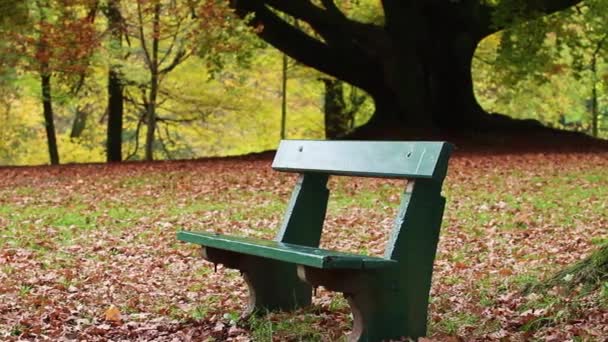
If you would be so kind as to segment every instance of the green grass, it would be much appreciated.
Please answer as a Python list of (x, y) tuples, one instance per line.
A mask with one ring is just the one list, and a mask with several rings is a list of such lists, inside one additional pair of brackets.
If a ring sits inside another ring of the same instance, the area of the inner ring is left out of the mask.
[(434, 326), (434, 329), (439, 332), (450, 335), (454, 335), (458, 333), (459, 330), (476, 326), (479, 321), (479, 317), (473, 314), (467, 313), (453, 313), (453, 314), (445, 316), (439, 323)]
[[(599, 186), (606, 183), (606, 177), (605, 170), (597, 169), (592, 169), (585, 174), (566, 172), (548, 180), (544, 178), (534, 178), (528, 182), (516, 184), (522, 188), (513, 188), (513, 184), (505, 182), (504, 179), (494, 178), (491, 182), (496, 188), (492, 191), (483, 191), (458, 184), (452, 185), (448, 182), (448, 196), (463, 196), (469, 200), (465, 201), (465, 206), (456, 213), (459, 220), (467, 222), (466, 230), (473, 231), (476, 227), (485, 226), (492, 222), (500, 222), (500, 228), (505, 230), (526, 229), (540, 217), (555, 225), (574, 225), (576, 220), (585, 219), (581, 214), (581, 202), (591, 199), (599, 199), (608, 197), (608, 186)], [(581, 186), (581, 178), (591, 183), (600, 183), (593, 186)], [(525, 221), (521, 219), (521, 213), (529, 214)], [(518, 178), (512, 175), (513, 180)]]
[(218, 211), (227, 210), (231, 207), (226, 203), (214, 202), (210, 200), (203, 201), (201, 200), (196, 200), (186, 205), (178, 206), (170, 206), (167, 211), (168, 215), (175, 216), (187, 214), (200, 214), (211, 211)]
[(284, 317), (272, 318), (275, 316), (252, 316), (247, 323), (248, 327), (251, 331), (252, 337), (254, 341), (266, 342), (277, 341), (323, 341), (325, 340), (321, 330), (316, 327), (320, 320), (320, 316), (313, 314), (300, 312), (298, 316), (287, 319)]

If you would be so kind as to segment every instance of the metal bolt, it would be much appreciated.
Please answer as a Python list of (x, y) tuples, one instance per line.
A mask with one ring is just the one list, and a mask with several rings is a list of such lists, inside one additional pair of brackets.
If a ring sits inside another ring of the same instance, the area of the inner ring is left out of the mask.
[(408, 152), (406, 155), (406, 158), (410, 158), (412, 154), (412, 152)]
[(303, 146), (300, 146), (298, 149), (299, 152), (302, 152), (303, 150)]

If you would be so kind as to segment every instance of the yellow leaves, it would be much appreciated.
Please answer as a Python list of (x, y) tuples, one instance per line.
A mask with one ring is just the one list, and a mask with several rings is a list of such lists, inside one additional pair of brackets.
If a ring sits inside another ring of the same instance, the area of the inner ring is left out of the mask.
[(112, 305), (105, 311), (104, 318), (107, 321), (115, 323), (121, 323), (122, 319), (121, 313), (120, 311), (116, 306)]

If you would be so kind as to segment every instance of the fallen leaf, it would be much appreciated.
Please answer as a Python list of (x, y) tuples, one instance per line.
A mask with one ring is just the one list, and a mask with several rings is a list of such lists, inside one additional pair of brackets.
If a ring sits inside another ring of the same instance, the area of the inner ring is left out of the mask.
[(105, 311), (105, 319), (106, 321), (115, 322), (121, 322), (122, 319), (120, 311), (117, 307), (112, 305), (112, 306)]

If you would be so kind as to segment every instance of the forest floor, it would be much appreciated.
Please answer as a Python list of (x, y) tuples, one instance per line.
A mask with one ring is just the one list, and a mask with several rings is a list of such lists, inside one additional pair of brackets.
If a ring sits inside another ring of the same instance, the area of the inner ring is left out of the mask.
[[(246, 287), (237, 271), (215, 266), (201, 259), (196, 245), (177, 242), (174, 234), (179, 230), (208, 230), (237, 235), (272, 238), (295, 181), (294, 175), (273, 172), (270, 153), (247, 157), (193, 161), (47, 167), (0, 168), (0, 339), (4, 341), (30, 340), (285, 341), (342, 341), (352, 324), (348, 305), (341, 295), (318, 289), (311, 308), (293, 314), (277, 313), (246, 321), (238, 321), (247, 299)], [(593, 291), (568, 293), (556, 288), (540, 293), (523, 294), (523, 288), (582, 258), (608, 242), (608, 152), (586, 153), (543, 153), (499, 154), (457, 152), (452, 160), (444, 188), (448, 203), (444, 217), (433, 280), (427, 341), (543, 340), (548, 341), (578, 340), (601, 341), (608, 339), (608, 282)], [(399, 199), (403, 182), (335, 177), (330, 180), (331, 195), (322, 247), (381, 256)]]

